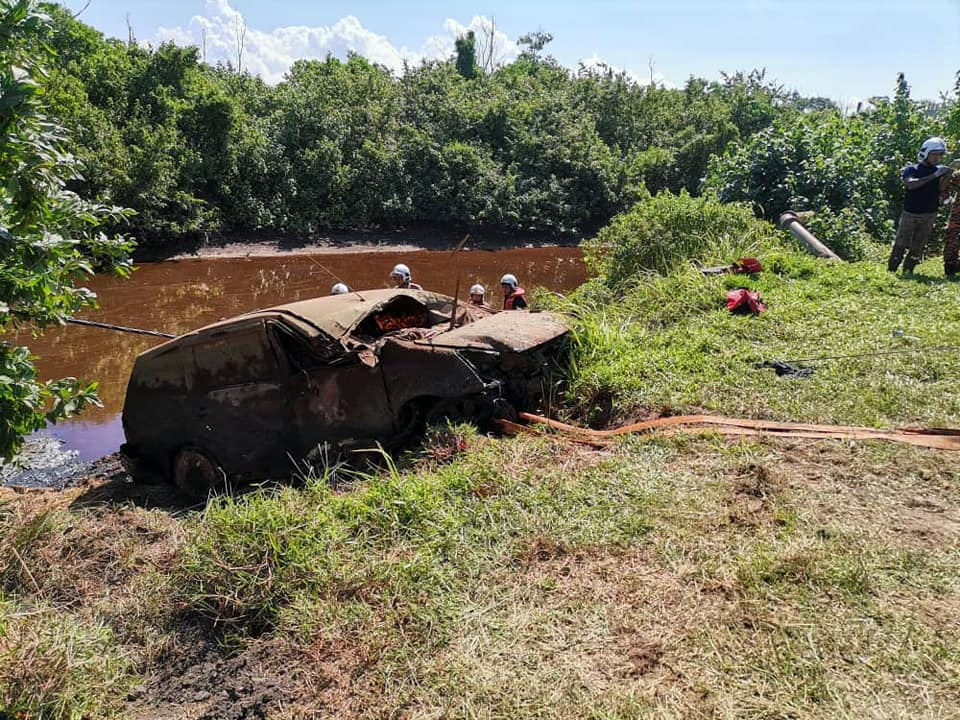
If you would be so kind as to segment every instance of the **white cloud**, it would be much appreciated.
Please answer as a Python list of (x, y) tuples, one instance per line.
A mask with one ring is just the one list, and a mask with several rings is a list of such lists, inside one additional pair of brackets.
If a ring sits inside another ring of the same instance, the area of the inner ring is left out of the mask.
[(479, 50), (488, 47), (489, 37), (493, 37), (493, 57), (501, 63), (511, 61), (518, 53), (516, 43), (484, 16), (475, 16), (467, 26), (448, 18), (443, 25), (444, 32), (428, 37), (419, 49), (398, 48), (384, 36), (369, 30), (355, 16), (346, 16), (329, 26), (287, 26), (264, 32), (245, 25), (242, 15), (225, 0), (207, 0), (205, 14), (194, 16), (186, 27), (158, 28), (156, 41), (172, 41), (179, 45), (194, 45), (205, 48), (205, 60), (212, 64), (222, 61), (237, 64), (238, 35), (244, 27), (242, 68), (270, 83), (278, 83), (293, 63), (300, 59), (323, 59), (329, 54), (342, 58), (352, 51), (397, 73), (402, 71), (404, 63), (416, 64), (423, 60), (444, 59), (454, 55), (455, 39), (471, 29), (476, 33)]

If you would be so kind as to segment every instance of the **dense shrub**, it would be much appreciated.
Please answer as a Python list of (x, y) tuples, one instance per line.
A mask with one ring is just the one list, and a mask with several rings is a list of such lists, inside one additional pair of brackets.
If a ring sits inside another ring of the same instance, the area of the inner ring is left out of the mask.
[(651, 271), (665, 273), (692, 259), (728, 263), (737, 257), (754, 253), (762, 240), (771, 236), (773, 229), (767, 222), (756, 219), (748, 206), (737, 204), (724, 204), (711, 197), (694, 198), (684, 191), (677, 195), (664, 192), (640, 202), (628, 212), (617, 216), (592, 239), (584, 244), (585, 258), (592, 273), (602, 276), (609, 287), (624, 286), (640, 274)]
[[(722, 201), (745, 201), (753, 203), (758, 214), (773, 220), (785, 210), (813, 210), (821, 216), (816, 223), (842, 248), (850, 250), (849, 258), (858, 256), (852, 249), (861, 243), (863, 229), (879, 241), (891, 241), (902, 197), (902, 188), (899, 178), (902, 166), (915, 161), (916, 150), (924, 138), (942, 131), (936, 117), (923, 104), (911, 102), (905, 81), (899, 76), (894, 101), (878, 100), (876, 109), (847, 118), (834, 111), (815, 113), (793, 118), (788, 123), (778, 119), (746, 140), (732, 143), (725, 153), (711, 159), (704, 185), (704, 191), (715, 193)], [(861, 220), (862, 228), (853, 220), (853, 214)], [(841, 232), (853, 233), (849, 238), (841, 237)]]

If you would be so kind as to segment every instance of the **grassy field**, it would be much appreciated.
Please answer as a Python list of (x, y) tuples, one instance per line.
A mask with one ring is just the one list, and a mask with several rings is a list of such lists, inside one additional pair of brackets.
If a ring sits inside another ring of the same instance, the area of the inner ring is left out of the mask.
[[(360, 476), (309, 479), (297, 487), (265, 488), (191, 509), (178, 508), (159, 489), (95, 482), (60, 493), (0, 491), (0, 717), (268, 718), (953, 718), (960, 714), (960, 477), (950, 453), (872, 442), (735, 440), (704, 434), (658, 439), (633, 437), (599, 451), (550, 437), (490, 438), (462, 426), (433, 433), (421, 450)], [(817, 362), (809, 379), (779, 378), (754, 362), (960, 344), (960, 283), (945, 282), (931, 260), (913, 277), (892, 276), (876, 262), (831, 265), (773, 246), (760, 246), (767, 272), (746, 283), (760, 290), (770, 310), (759, 317), (732, 316), (723, 307), (724, 292), (743, 278), (702, 276), (686, 265), (615, 292), (598, 281), (582, 288), (567, 307), (576, 314), (576, 351), (568, 402), (569, 415), (598, 423), (693, 410), (760, 417), (889, 426), (909, 424), (960, 425), (960, 407), (951, 386), (960, 369), (960, 353), (943, 351)]]

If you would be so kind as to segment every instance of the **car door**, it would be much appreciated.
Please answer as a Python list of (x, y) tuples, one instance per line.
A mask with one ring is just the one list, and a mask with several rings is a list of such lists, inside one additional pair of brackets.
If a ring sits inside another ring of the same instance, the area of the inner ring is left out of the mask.
[[(368, 446), (375, 441), (387, 439), (392, 430), (392, 419), (379, 363), (361, 362), (359, 353), (343, 352), (322, 356), (312, 352), (305, 338), (277, 323), (272, 330), (283, 353), (293, 369), (289, 382), (289, 398), (301, 457), (311, 453), (320, 445)], [(329, 348), (332, 343), (326, 342), (322, 346)]]
[(286, 397), (286, 386), (290, 371), (266, 330), (266, 320), (253, 318), (237, 324), (210, 329), (193, 347), (194, 372), (192, 392), (196, 425), (194, 436), (200, 449), (211, 454), (229, 475), (259, 477), (287, 474), (290, 470), (286, 442), (290, 419), (289, 404)]

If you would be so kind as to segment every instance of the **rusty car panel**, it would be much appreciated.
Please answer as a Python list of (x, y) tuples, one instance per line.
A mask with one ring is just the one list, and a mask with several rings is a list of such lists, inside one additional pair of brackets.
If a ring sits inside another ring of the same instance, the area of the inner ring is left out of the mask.
[(534, 409), (544, 391), (551, 360), (561, 354), (567, 330), (560, 317), (547, 313), (474, 313), (447, 296), (423, 291), (378, 290), (303, 301), (252, 312), (187, 333), (138, 356), (128, 386), (122, 421), (127, 441), (121, 449), (131, 468), (151, 466), (188, 492), (209, 490), (191, 484), (214, 477), (249, 479), (289, 475), (292, 461), (312, 454), (321, 445), (344, 448), (397, 443), (414, 435), (424, 423), (443, 417), (483, 417), (504, 409)]
[(566, 332), (566, 326), (558, 316), (545, 312), (501, 312), (490, 316), (483, 321), (464, 325), (438, 336), (416, 341), (420, 345), (436, 347), (485, 349), (490, 351), (518, 353), (538, 347), (555, 339)]

